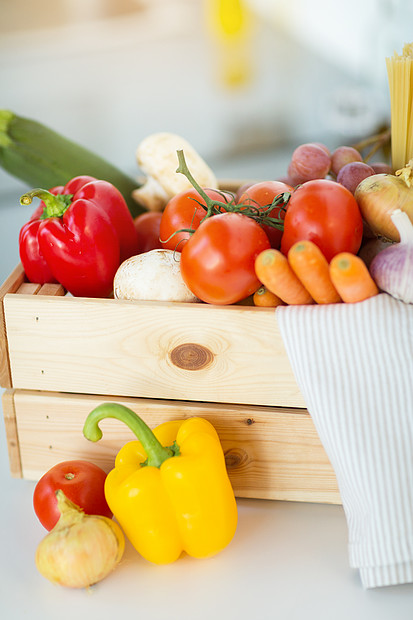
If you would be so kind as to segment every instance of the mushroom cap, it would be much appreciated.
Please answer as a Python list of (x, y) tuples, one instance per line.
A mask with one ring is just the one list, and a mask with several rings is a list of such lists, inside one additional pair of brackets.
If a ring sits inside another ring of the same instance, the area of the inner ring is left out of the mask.
[(120, 299), (148, 301), (195, 302), (200, 301), (189, 289), (183, 280), (180, 270), (180, 253), (167, 249), (156, 249), (131, 257), (121, 264), (114, 277), (114, 299)]

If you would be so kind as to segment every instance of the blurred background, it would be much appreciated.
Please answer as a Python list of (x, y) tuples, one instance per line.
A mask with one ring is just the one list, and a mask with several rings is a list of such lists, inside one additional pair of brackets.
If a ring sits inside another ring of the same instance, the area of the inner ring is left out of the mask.
[[(344, 3), (327, 0), (32, 0), (0, 0), (0, 107), (39, 121), (97, 152), (133, 176), (139, 174), (135, 160), (136, 146), (151, 132), (166, 131), (177, 133), (188, 139), (221, 178), (260, 179), (283, 177), (293, 148), (304, 141), (324, 141), (330, 148), (358, 141), (389, 124), (390, 111), (385, 58), (412, 40), (413, 4), (402, 0), (348, 0)], [(16, 203), (24, 185), (0, 169), (0, 192)]]

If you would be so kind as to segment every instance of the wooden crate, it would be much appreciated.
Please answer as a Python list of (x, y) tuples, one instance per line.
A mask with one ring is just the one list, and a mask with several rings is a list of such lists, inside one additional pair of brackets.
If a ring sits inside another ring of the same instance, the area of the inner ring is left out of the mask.
[(3, 406), (12, 476), (36, 480), (56, 462), (73, 458), (86, 458), (110, 470), (117, 450), (132, 436), (126, 427), (114, 420), (106, 421), (107, 430), (99, 444), (92, 444), (83, 438), (82, 429), (86, 415), (99, 403), (110, 399), (126, 404), (141, 415), (151, 427), (170, 419), (199, 415), (210, 419), (218, 431), (225, 453), (228, 470), (237, 496), (332, 503), (340, 503), (335, 476), (309, 415), (291, 369), (277, 325), (274, 309), (237, 305), (231, 306), (77, 298), (67, 295), (60, 285), (37, 285), (26, 282), (22, 267), (18, 266), (1, 287), (0, 384), (4, 387)]

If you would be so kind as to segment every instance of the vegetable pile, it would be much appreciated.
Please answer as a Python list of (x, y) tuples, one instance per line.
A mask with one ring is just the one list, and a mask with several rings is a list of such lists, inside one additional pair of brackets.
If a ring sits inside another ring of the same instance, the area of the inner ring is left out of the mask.
[(237, 505), (226, 467), (225, 458), (218, 434), (210, 422), (200, 417), (172, 421), (162, 424), (152, 431), (134, 411), (118, 403), (109, 402), (100, 404), (86, 418), (83, 429), (84, 437), (93, 442), (99, 441), (103, 435), (99, 425), (105, 418), (114, 418), (126, 424), (136, 436), (136, 440), (126, 443), (117, 454), (114, 467), (108, 474), (89, 461), (68, 461), (60, 463), (44, 474), (35, 487), (33, 501), (35, 512), (42, 524), (49, 532), (38, 544), (35, 560), (39, 572), (52, 583), (74, 588), (87, 588), (106, 578), (121, 561), (125, 546), (125, 535), (139, 554), (148, 561), (158, 565), (176, 562), (183, 553), (198, 559), (214, 556), (227, 547), (235, 534), (238, 518)]
[[(148, 179), (133, 190), (132, 195), (146, 211), (136, 216), (128, 203), (131, 195), (125, 196), (111, 183), (85, 174), (68, 179), (65, 184), (49, 189), (34, 189), (21, 197), (21, 204), (30, 204), (34, 197), (42, 200), (30, 220), (22, 227), (19, 238), (20, 256), (27, 278), (36, 283), (58, 282), (74, 296), (107, 297), (113, 295), (117, 299), (204, 303), (222, 305), (244, 303), (269, 307), (300, 304), (356, 303), (382, 291), (392, 294), (394, 288), (382, 274), (381, 260), (371, 271), (370, 266), (376, 254), (401, 241), (399, 231), (391, 215), (399, 209), (413, 221), (413, 161), (394, 173), (385, 162), (368, 163), (371, 152), (363, 160), (362, 149), (344, 145), (331, 152), (323, 143), (303, 143), (293, 151), (285, 179), (262, 181), (241, 186), (235, 193), (220, 188), (214, 173), (189, 143), (175, 134), (161, 133), (148, 136), (137, 148), (137, 161)], [(374, 139), (379, 143), (390, 136), (385, 132)], [(390, 278), (399, 277), (395, 267)], [(52, 139), (44, 128), (46, 142)], [(406, 302), (408, 296), (397, 294)]]

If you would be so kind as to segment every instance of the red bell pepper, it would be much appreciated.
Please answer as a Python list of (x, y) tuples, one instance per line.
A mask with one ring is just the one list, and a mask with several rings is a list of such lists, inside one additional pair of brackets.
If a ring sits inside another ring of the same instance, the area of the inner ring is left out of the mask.
[(71, 180), (63, 187), (58, 187), (51, 190), (35, 189), (22, 196), (19, 202), (29, 205), (34, 197), (40, 198), (41, 202), (29, 221), (22, 227), (19, 237), (19, 246), (20, 258), (27, 277), (30, 281), (40, 283), (59, 281), (73, 296), (106, 297), (112, 292), (114, 274), (122, 261), (138, 252), (138, 239), (132, 216), (120, 192), (110, 183), (85, 176), (80, 176)]

